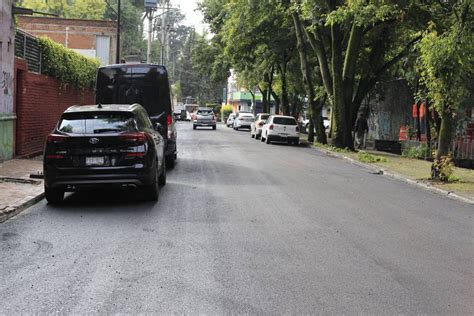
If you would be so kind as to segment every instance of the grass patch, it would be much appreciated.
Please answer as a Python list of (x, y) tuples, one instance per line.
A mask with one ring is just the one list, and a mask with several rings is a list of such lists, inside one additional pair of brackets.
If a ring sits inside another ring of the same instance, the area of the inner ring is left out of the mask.
[(359, 161), (366, 163), (389, 162), (388, 161), (386, 158), (379, 156), (374, 155), (366, 152), (359, 152), (357, 157)]
[(354, 153), (348, 148), (339, 148), (332, 145), (324, 144), (322, 144), (316, 141), (313, 143), (314, 147), (321, 148), (334, 152), (343, 153)]

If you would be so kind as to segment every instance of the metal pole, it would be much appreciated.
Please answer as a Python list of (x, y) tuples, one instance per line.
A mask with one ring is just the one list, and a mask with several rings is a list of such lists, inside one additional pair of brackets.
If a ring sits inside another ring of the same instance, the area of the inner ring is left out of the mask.
[(151, 62), (151, 57), (152, 35), (152, 31), (153, 13), (152, 9), (147, 9), (148, 18), (149, 22), (148, 31), (148, 36), (147, 55), (147, 63), (150, 64)]
[(121, 15), (121, 0), (118, 0), (118, 8), (117, 13), (118, 11), (117, 24), (117, 34), (116, 51), (116, 63), (119, 64), (120, 62), (120, 33)]
[(165, 50), (164, 52), (165, 38), (165, 29), (166, 11), (167, 13), (165, 6), (163, 6), (163, 9), (161, 21), (161, 46), (160, 53), (161, 61), (161, 65), (164, 65), (164, 56)]

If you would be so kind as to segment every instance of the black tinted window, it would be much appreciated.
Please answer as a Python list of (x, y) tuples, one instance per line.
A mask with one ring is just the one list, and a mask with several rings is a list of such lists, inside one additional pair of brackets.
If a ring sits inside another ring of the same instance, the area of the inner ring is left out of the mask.
[(280, 117), (276, 117), (273, 119), (273, 123), (275, 124), (284, 125), (297, 125), (297, 123), (295, 119), (293, 118)]
[(99, 69), (97, 80), (96, 102), (104, 104), (130, 104), (137, 103), (142, 105), (147, 110), (149, 115), (158, 115), (164, 112), (169, 113), (171, 110), (171, 102), (168, 81), (166, 72), (162, 69), (157, 67), (143, 65), (139, 65), (134, 67), (106, 67)]
[(205, 115), (209, 115), (213, 114), (213, 110), (199, 110), (198, 109), (197, 114)]
[(136, 131), (136, 123), (132, 113), (68, 113), (64, 114), (59, 124), (58, 130), (65, 133), (78, 134), (89, 134), (112, 133), (130, 131)]

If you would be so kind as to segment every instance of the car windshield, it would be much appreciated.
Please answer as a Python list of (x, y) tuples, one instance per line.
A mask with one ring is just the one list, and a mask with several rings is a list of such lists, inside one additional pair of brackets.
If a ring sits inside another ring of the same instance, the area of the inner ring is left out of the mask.
[(284, 125), (297, 125), (297, 123), (295, 119), (294, 118), (284, 117), (276, 117), (273, 119), (273, 123), (275, 124)]
[(63, 133), (76, 134), (90, 134), (111, 133), (131, 131), (136, 131), (136, 123), (132, 113), (121, 112), (119, 113), (68, 113), (64, 114), (59, 124), (58, 130)]
[(261, 115), (260, 118), (261, 120), (265, 120), (269, 118), (268, 117), (271, 115), (267, 114), (265, 115)]

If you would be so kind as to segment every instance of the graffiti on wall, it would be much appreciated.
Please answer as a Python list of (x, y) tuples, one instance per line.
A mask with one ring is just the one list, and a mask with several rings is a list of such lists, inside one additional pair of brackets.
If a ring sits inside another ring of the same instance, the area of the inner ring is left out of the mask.
[(4, 71), (3, 71), (1, 75), (0, 86), (1, 91), (0, 92), (2, 95), (4, 104), (3, 105), (3, 109), (6, 113), (10, 113), (13, 112), (13, 93), (14, 81), (13, 76), (10, 72)]
[(371, 111), (369, 117), (368, 121), (369, 129), (369, 133), (372, 139), (386, 140), (390, 140), (392, 138), (391, 131), (391, 113), (384, 111)]

